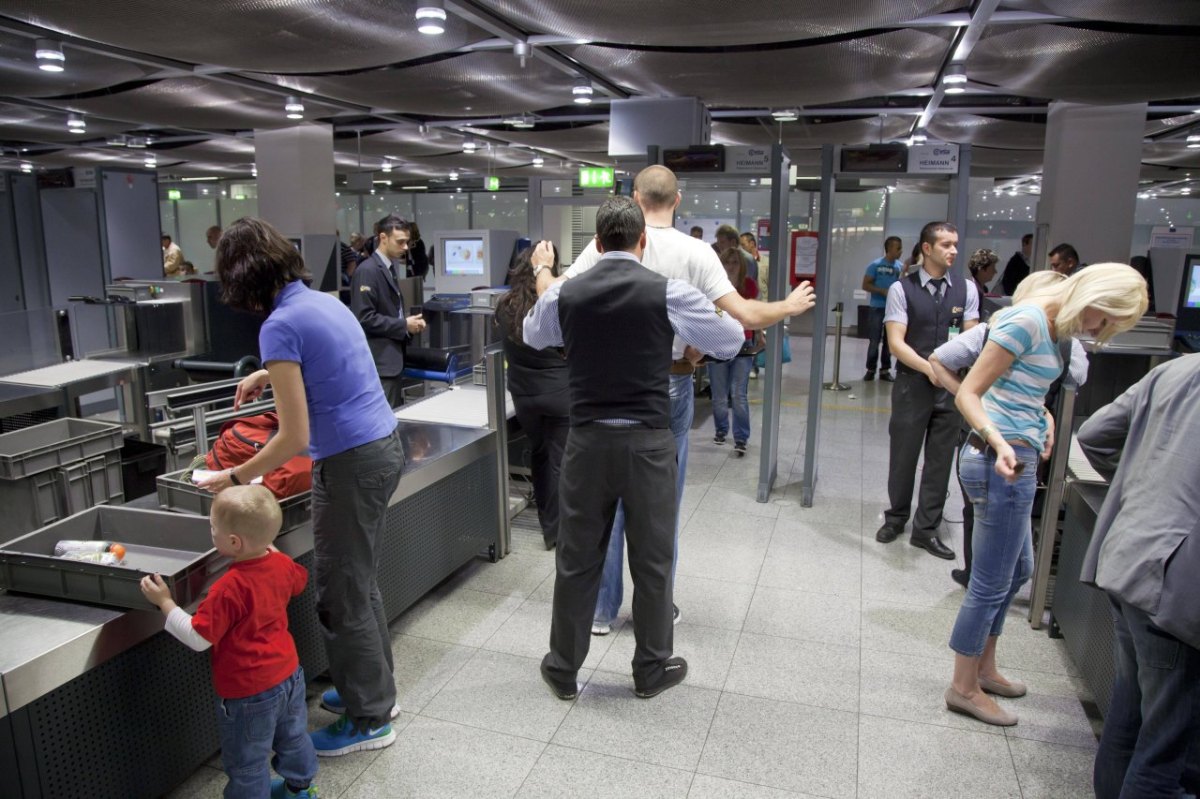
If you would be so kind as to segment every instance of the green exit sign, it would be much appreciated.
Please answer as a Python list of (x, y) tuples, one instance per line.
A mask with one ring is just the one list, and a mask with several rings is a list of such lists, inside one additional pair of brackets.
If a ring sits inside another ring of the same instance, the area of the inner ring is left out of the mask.
[(614, 186), (614, 168), (592, 167), (580, 168), (579, 175), (579, 182), (581, 187), (586, 188), (610, 188)]
[(488, 191), (498, 191), (500, 188), (500, 178), (493, 176), (488, 176), (485, 181), (485, 186)]
[(182, 194), (180, 190), (176, 189), (169, 189), (167, 193), (169, 200), (179, 200), (182, 198)]

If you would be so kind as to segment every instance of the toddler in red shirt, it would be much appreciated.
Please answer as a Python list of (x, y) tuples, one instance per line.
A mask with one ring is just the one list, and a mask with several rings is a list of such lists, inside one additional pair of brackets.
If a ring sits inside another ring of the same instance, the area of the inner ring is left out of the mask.
[[(260, 485), (230, 487), (217, 495), (211, 509), (212, 536), (217, 552), (233, 560), (227, 572), (215, 582), (192, 616), (176, 605), (160, 575), (143, 577), (140, 590), (167, 615), (165, 629), (196, 652), (210, 649), (223, 763), (229, 780), (224, 791), (225, 799), (317, 797), (311, 782), (317, 771), (317, 758), (307, 728), (304, 677), (287, 623), (287, 607), (291, 598), (301, 593), (307, 581), (307, 571), (271, 545), (281, 526), (281, 509), (272, 493)], [(271, 780), (272, 765), (282, 779)]]

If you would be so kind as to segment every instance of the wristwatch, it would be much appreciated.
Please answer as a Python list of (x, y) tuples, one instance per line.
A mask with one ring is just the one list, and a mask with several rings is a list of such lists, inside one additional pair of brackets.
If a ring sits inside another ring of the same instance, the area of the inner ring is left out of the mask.
[(553, 265), (547, 264), (543, 264), (539, 265), (533, 265), (533, 274), (535, 278), (544, 270), (551, 269)]
[(243, 485), (242, 481), (238, 478), (234, 470), (231, 468), (228, 473), (231, 483), (236, 486), (240, 486)]

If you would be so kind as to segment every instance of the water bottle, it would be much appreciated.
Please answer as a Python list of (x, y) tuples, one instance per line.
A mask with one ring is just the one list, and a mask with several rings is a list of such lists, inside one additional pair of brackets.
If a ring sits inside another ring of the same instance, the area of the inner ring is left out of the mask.
[(58, 557), (66, 557), (77, 560), (85, 560), (74, 556), (84, 554), (110, 554), (115, 558), (115, 562), (123, 561), (126, 551), (125, 547), (121, 544), (109, 541), (83, 540), (62, 540), (55, 544), (54, 555)]
[[(58, 557), (64, 560), (91, 563), (108, 566), (119, 565), (123, 565), (123, 559), (114, 552), (100, 552), (68, 551)], [(122, 553), (124, 548), (121, 547)]]

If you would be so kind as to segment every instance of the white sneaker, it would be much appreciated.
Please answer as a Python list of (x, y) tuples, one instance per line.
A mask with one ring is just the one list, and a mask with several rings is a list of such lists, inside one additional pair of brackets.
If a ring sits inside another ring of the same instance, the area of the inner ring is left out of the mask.
[(591, 628), (591, 635), (600, 636), (608, 635), (611, 631), (611, 623), (594, 621)]

